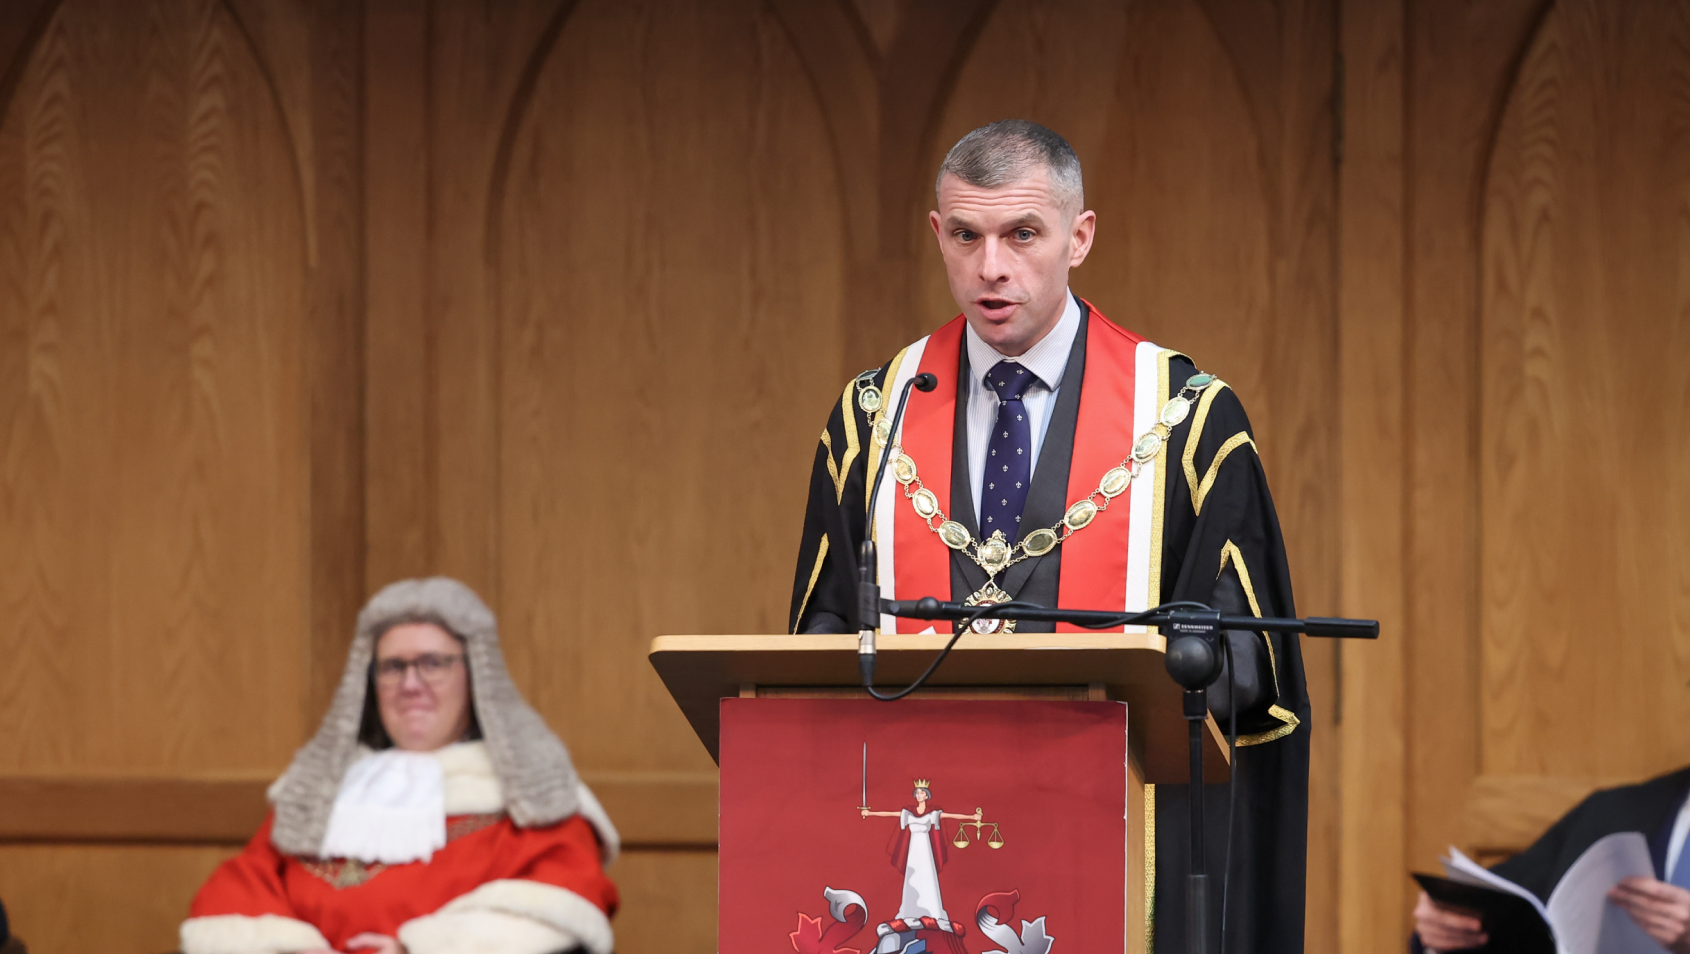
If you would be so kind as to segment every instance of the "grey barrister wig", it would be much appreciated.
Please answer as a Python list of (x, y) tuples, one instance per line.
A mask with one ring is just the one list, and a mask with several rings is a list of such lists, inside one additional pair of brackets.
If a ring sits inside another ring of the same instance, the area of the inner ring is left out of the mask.
[(297, 752), (289, 768), (269, 791), (276, 815), (270, 840), (282, 853), (314, 857), (320, 850), (343, 775), (355, 757), (376, 638), (391, 625), (408, 621), (434, 621), (465, 641), (474, 712), (511, 818), (518, 827), (540, 827), (582, 813), (600, 834), (608, 863), (619, 852), (617, 833), (592, 793), (581, 783), (565, 746), (516, 690), (504, 662), (494, 614), (469, 586), (448, 577), (402, 580), (380, 590), (361, 610), (341, 683), (315, 736)]

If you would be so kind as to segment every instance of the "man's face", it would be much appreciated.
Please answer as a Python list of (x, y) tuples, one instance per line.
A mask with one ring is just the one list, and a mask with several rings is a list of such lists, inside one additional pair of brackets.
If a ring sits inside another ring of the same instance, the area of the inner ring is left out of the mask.
[(945, 262), (951, 291), (970, 325), (982, 339), (1003, 355), (1018, 356), (1042, 339), (1056, 323), (1064, 309), (1069, 270), (1083, 262), (1091, 247), (1096, 217), (1091, 210), (1073, 214), (1062, 208), (1054, 197), (1046, 168), (1041, 168), (1025, 179), (993, 190), (968, 184), (954, 176), (945, 176), (939, 187), (939, 209), (929, 216)]
[(376, 649), (376, 684), (381, 721), (396, 748), (413, 751), (433, 751), (460, 740), (468, 728), (470, 717), (469, 682), (463, 644), (436, 624), (419, 622), (394, 625), (379, 638)]

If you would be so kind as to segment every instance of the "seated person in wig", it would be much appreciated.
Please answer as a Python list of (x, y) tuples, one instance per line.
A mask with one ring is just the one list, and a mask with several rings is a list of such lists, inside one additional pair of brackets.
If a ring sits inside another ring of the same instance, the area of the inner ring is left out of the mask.
[(342, 681), (320, 728), (269, 792), (272, 811), (243, 852), (217, 869), (197, 895), (180, 933), (183, 954), (293, 954), (368, 950), (380, 954), (551, 954), (569, 951), (609, 954), (614, 946), (609, 919), (617, 907), (617, 891), (602, 870), (618, 853), (619, 836), (595, 798), (575, 773), (567, 749), (515, 690), (502, 657), (494, 615), (472, 590), (455, 580), (436, 578), (396, 582), (377, 593), (361, 611)]
[[(1597, 791), (1572, 809), (1523, 852), (1493, 867), (1494, 871), (1546, 901), (1562, 877), (1591, 845), (1612, 833), (1639, 832), (1646, 838), (1656, 878), (1626, 877), (1609, 894), (1609, 900), (1624, 911), (1666, 951), (1690, 954), (1690, 852), (1685, 851), (1690, 833), (1690, 767), (1640, 783)], [(1416, 929), (1410, 940), (1411, 952), (1485, 951), (1493, 940), (1503, 947), (1508, 938), (1492, 938), (1480, 918), (1472, 912), (1440, 904), (1421, 891), (1413, 915)]]

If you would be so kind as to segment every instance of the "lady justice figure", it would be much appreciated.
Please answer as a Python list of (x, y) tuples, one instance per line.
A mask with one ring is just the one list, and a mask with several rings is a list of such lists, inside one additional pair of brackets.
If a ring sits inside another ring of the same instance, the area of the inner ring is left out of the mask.
[(610, 954), (617, 892), (602, 870), (618, 852), (619, 836), (591, 792), (580, 781), (563, 744), (518, 694), (504, 665), (493, 614), (468, 586), (444, 577), (396, 582), (376, 594), (361, 612), (340, 687), (319, 729), (268, 793), (273, 809), (243, 852), (217, 869), (199, 892), (180, 931), (182, 954), (325, 954), (355, 950), (387, 954), (548, 954), (571, 951)]
[(931, 793), (928, 779), (917, 779), (914, 783), (915, 806), (896, 812), (873, 811), (865, 807), (861, 809), (862, 817), (894, 817), (900, 819), (900, 830), (889, 846), (893, 866), (903, 872), (903, 893), (896, 920), (905, 926), (893, 924), (890, 931), (897, 933), (926, 929), (961, 934), (961, 926), (951, 921), (943, 905), (938, 876), (947, 859), (946, 841), (941, 827), (944, 819), (979, 823), (983, 814), (979, 811), (971, 815), (947, 813), (936, 807), (929, 807)]

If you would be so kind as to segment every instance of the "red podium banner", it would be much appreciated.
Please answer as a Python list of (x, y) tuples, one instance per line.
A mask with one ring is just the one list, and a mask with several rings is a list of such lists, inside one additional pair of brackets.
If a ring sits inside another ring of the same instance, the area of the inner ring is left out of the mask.
[(1035, 954), (1123, 950), (1126, 936), (1127, 709), (1113, 702), (726, 699), (721, 710), (719, 950), (739, 954)]

